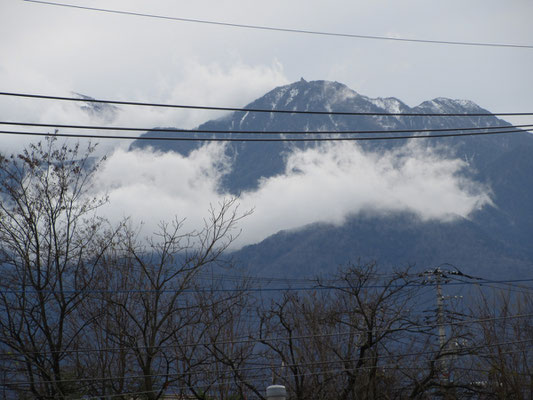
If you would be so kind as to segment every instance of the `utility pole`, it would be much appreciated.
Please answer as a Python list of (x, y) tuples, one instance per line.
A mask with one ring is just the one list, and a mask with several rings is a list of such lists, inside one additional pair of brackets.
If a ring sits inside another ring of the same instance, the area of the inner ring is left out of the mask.
[[(426, 271), (421, 275), (425, 276), (428, 281), (433, 281), (436, 289), (436, 319), (438, 334), (439, 352), (441, 353), (447, 351), (447, 340), (445, 319), (444, 312), (444, 298), (442, 289), (442, 285), (450, 272), (442, 270), (442, 269), (438, 267), (433, 270)], [(454, 398), (449, 391), (450, 379), (450, 368), (448, 354), (440, 357), (438, 364), (439, 374), (439, 378), (444, 389), (443, 392), (443, 397), (446, 399)]]
[[(455, 270), (444, 270), (439, 267), (432, 270), (429, 270), (419, 275), (427, 277), (428, 281), (434, 280), (436, 291), (436, 319), (438, 331), (439, 349), (440, 353), (444, 353), (449, 352), (450, 348), (446, 332), (446, 322), (444, 306), (444, 302), (445, 298), (443, 294), (442, 285), (450, 280), (450, 276), (455, 276), (464, 277), (468, 279), (480, 279), (463, 273), (455, 268)], [(438, 364), (439, 368), (441, 382), (445, 388), (443, 394), (446, 399), (456, 398), (450, 390), (451, 376), (450, 354), (441, 356)]]
[[(442, 292), (442, 286), (441, 281), (443, 277), (442, 271), (438, 267), (434, 272), (436, 283), (436, 288), (437, 320), (439, 341), (440, 351), (444, 351), (446, 346), (446, 332), (444, 320), (444, 298)], [(449, 383), (450, 374), (447, 356), (442, 356), (440, 364), (440, 368), (445, 378), (446, 383)]]
[[(442, 290), (442, 285), (443, 281), (446, 277), (446, 272), (437, 267), (433, 270), (425, 271), (422, 275), (426, 276), (429, 282), (434, 280), (436, 291), (436, 318), (438, 334), (439, 346), (440, 353), (444, 351), (447, 343), (445, 322), (444, 313), (444, 298)], [(442, 356), (439, 363), (441, 373), (445, 379), (445, 383), (449, 383), (449, 366), (447, 362), (447, 356)]]

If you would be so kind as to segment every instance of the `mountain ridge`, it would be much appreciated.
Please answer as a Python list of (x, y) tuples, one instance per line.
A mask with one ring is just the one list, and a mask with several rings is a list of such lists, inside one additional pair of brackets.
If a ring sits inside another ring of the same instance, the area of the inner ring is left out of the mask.
[[(426, 263), (465, 263), (464, 272), (485, 274), (494, 277), (513, 271), (522, 275), (533, 263), (533, 252), (530, 239), (533, 235), (533, 191), (530, 178), (533, 174), (533, 136), (517, 130), (513, 134), (470, 137), (424, 139), (420, 144), (445, 157), (453, 156), (465, 161), (469, 165), (468, 177), (491, 187), (494, 204), (474, 213), (467, 219), (458, 219), (455, 223), (408, 221), (405, 213), (385, 216), (351, 216), (343, 226), (309, 224), (296, 231), (277, 233), (254, 245), (248, 246), (233, 254), (236, 260), (252, 270), (264, 273), (298, 275), (304, 272), (323, 270), (325, 265), (335, 269), (343, 257), (381, 260), (387, 268), (395, 259), (399, 264)], [(281, 114), (238, 111), (199, 125), (198, 130), (306, 131), (413, 129), (431, 129), (498, 126), (508, 127), (512, 124), (493, 116), (438, 117), (390, 116), (362, 116)], [(337, 82), (300, 80), (274, 89), (250, 103), (245, 108), (333, 111), (377, 112), (464, 113), (490, 113), (473, 102), (440, 97), (425, 101), (412, 108), (395, 97), (370, 99)], [(258, 189), (261, 180), (285, 173), (287, 157), (295, 150), (317, 147), (320, 143), (285, 143), (232, 142), (226, 146), (226, 154), (232, 162), (232, 170), (221, 179), (220, 188), (221, 192), (237, 194)], [(202, 144), (187, 142), (158, 142), (151, 146), (160, 151), (174, 151), (187, 155)], [(382, 152), (401, 147), (405, 142), (396, 141), (366, 142), (359, 144), (364, 151)], [(152, 131), (144, 136), (178, 136), (182, 134)], [(403, 256), (390, 246), (390, 242), (403, 244)], [(147, 148), (146, 143), (133, 143), (131, 149)], [(370, 241), (361, 232), (373, 236)]]
[[(199, 125), (196, 129), (205, 130), (242, 130), (291, 132), (289, 131), (309, 131), (360, 130), (457, 128), (457, 118), (449, 117), (431, 117), (371, 116), (303, 115), (256, 113), (238, 111)], [(291, 84), (277, 87), (244, 107), (249, 108), (272, 109), (280, 104), (289, 109), (321, 111), (380, 112), (385, 111), (370, 101), (368, 97), (361, 95), (338, 82), (301, 80)], [(271, 143), (267, 145), (247, 142), (237, 142), (226, 145), (226, 153), (233, 162), (234, 168), (221, 182), (221, 189), (236, 194), (246, 190), (257, 189), (259, 180), (282, 173), (287, 154), (297, 148), (315, 147), (317, 143)], [(143, 141), (136, 141), (130, 146), (130, 150), (149, 147), (159, 151), (174, 151), (187, 156), (191, 151), (200, 147), (202, 143), (162, 142), (148, 144)], [(461, 117), (460, 126), (510, 126), (507, 122), (490, 115), (490, 117)], [(406, 111), (412, 110), (424, 113), (433, 112), (436, 103), (442, 108), (442, 100), (437, 99), (419, 104), (420, 109), (410, 108), (399, 100)], [(399, 146), (398, 141), (361, 143), (365, 149), (389, 149)], [(173, 133), (154, 130), (142, 135), (146, 137), (155, 136), (183, 137), (191, 133)], [(472, 111), (473, 103), (466, 100), (455, 100), (447, 99), (445, 103), (453, 105), (453, 113), (458, 112), (461, 103), (469, 106), (468, 111)], [(432, 140), (434, 145), (449, 145), (445, 138)], [(478, 112), (487, 114), (488, 111), (476, 105)], [(473, 150), (466, 159), (472, 159), (476, 154)], [(255, 165), (247, 154), (254, 153)], [(486, 143), (494, 142), (493, 138), (484, 138)], [(207, 135), (194, 134), (199, 138)], [(239, 137), (235, 134), (228, 137)], [(463, 142), (468, 139), (460, 138)]]

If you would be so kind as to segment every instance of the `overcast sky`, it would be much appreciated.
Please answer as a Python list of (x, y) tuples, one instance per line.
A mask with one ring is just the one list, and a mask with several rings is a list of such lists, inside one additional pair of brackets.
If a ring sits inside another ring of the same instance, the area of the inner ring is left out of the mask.
[[(533, 49), (492, 48), (405, 43), (250, 30), (104, 13), (31, 3), (20, 0), (1, 0), (0, 5), (0, 85), (3, 90), (53, 94), (65, 94), (75, 91), (97, 97), (155, 101), (243, 106), (274, 86), (304, 78), (308, 80), (324, 79), (342, 82), (358, 92), (373, 97), (396, 96), (411, 106), (438, 96), (469, 99), (494, 112), (533, 111)], [(529, 0), (454, 0), (440, 1), (414, 0), (400, 1), (386, 0), (360, 1), (272, 0), (268, 1), (232, 0), (197, 0), (193, 2), (176, 0), (68, 0), (70, 4), (207, 20), (324, 31), (423, 39), (526, 44), (533, 44), (533, 2)], [(183, 123), (195, 125), (202, 117), (183, 117)]]
[[(397, 97), (411, 106), (436, 97), (468, 99), (493, 112), (533, 112), (533, 49), (438, 45), (369, 40), (262, 31), (112, 14), (26, 2), (22, 0), (0, 0), (0, 91), (66, 95), (76, 92), (99, 98), (154, 102), (241, 107), (275, 87), (300, 79), (340, 81), (359, 93), (372, 97)], [(526, 44), (533, 45), (533, 2), (529, 0), (449, 0), (445, 1), (411, 0), (330, 0), (279, 0), (261, 1), (239, 0), (157, 0), (69, 0), (68, 4), (214, 21), (320, 31), (434, 40)], [(443, 216), (455, 213), (464, 216), (489, 200), (478, 190), (466, 192), (456, 173), (466, 166), (453, 161), (433, 160), (431, 154), (409, 153), (421, 168), (419, 176), (401, 168), (392, 179), (391, 171), (377, 171), (380, 191), (403, 201), (395, 180), (404, 177), (411, 191), (427, 191), (426, 200), (439, 197), (444, 189), (451, 193), (449, 201), (436, 206), (437, 210), (417, 209), (416, 204), (401, 204), (401, 209), (416, 209), (422, 217)], [(58, 123), (101, 123), (74, 105), (0, 97), (0, 119)], [(172, 126), (191, 128), (218, 114), (197, 111), (130, 109), (125, 108), (113, 123), (130, 126)], [(295, 177), (290, 170), (277, 180), (266, 181), (258, 192), (245, 194), (244, 205), (256, 208), (258, 227), (264, 211), (257, 208), (287, 188), (301, 188), (293, 196), (295, 203), (312, 194), (307, 190), (316, 186), (317, 171), (309, 168), (304, 176)], [(312, 222), (328, 208), (327, 203), (312, 210), (313, 216), (294, 216), (292, 203), (280, 211), (279, 221), (286, 221), (254, 233), (252, 242), (280, 229)], [(346, 186), (344, 179), (356, 173), (360, 165), (345, 176), (338, 170), (339, 151), (345, 155), (346, 148), (337, 148), (326, 154), (294, 155), (293, 162), (321, 157), (325, 171), (337, 168), (332, 175), (342, 178), (338, 184)], [(192, 193), (186, 199), (171, 193), (167, 196), (168, 204), (180, 204), (182, 210), (191, 213), (199, 194), (212, 193), (216, 202), (216, 176), (208, 176), (201, 192)], [(364, 163), (369, 170), (392, 157), (406, 158), (405, 154), (366, 155), (353, 150), (355, 163)], [(118, 151), (111, 160), (127, 171), (133, 156)], [(0, 147), (4, 152), (20, 145), (21, 138), (2, 136)], [(99, 181), (115, 190), (122, 175), (110, 172)], [(430, 184), (449, 181), (449, 188), (420, 188), (413, 175)], [(155, 176), (167, 165), (138, 163)], [(186, 162), (191, 169), (202, 155), (186, 160), (178, 158), (167, 160), (171, 165)], [(355, 193), (363, 193), (364, 186), (358, 186), (343, 201), (353, 205)], [(337, 223), (354, 210), (347, 206), (341, 215), (331, 216), (330, 221)], [(131, 204), (131, 211), (147, 209), (146, 205)], [(102, 147), (109, 152), (116, 143), (109, 141)], [(140, 183), (125, 180), (125, 190)], [(162, 206), (158, 209), (171, 214), (175, 209)], [(375, 202), (375, 198), (367, 197), (359, 204)], [(150, 183), (158, 180), (148, 177)]]

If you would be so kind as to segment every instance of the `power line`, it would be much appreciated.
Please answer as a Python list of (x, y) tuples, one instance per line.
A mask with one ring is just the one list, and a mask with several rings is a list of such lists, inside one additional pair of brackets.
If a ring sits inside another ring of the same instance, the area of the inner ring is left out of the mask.
[[(330, 370), (322, 370), (314, 372), (304, 372), (296, 373), (291, 372), (288, 377), (277, 374), (278, 379), (289, 381), (295, 378), (310, 376), (336, 374), (363, 370), (410, 370), (419, 371), (425, 367), (420, 367), (421, 363), (412, 363), (407, 366), (401, 365), (397, 363), (390, 363), (373, 366), (359, 366), (355, 368), (346, 368)], [(242, 380), (240, 377), (233, 377), (233, 379), (209, 384), (198, 384), (184, 383), (188, 386), (169, 386), (170, 389), (179, 393), (193, 389), (199, 390), (200, 389), (208, 390), (229, 385), (241, 384), (246, 385), (248, 390), (252, 390), (253, 382), (268, 382), (271, 378), (270, 373), (268, 376), (260, 375), (249, 376)], [(152, 393), (161, 393), (163, 388), (150, 391), (142, 391), (114, 394), (104, 394), (97, 396), (89, 397), (85, 396), (76, 400), (99, 400), (103, 397), (110, 398), (115, 397), (134, 396)], [(467, 369), (454, 366), (453, 370), (475, 370), (473, 369)], [(399, 389), (400, 391), (410, 387), (414, 382), (404, 387)], [(267, 365), (264, 369), (272, 370), (272, 365)], [(529, 374), (518, 373), (518, 375), (529, 376)], [(527, 387), (529, 386), (526, 381), (523, 385)], [(162, 374), (154, 376), (166, 376)], [(223, 376), (222, 379), (229, 379)], [(472, 382), (471, 386), (476, 386)], [(172, 396), (174, 394), (170, 393), (168, 395)], [(233, 370), (237, 372), (240, 370)], [(172, 376), (175, 374), (168, 374)], [(284, 368), (282, 367), (273, 368)], [(153, 375), (146, 376), (149, 377)]]
[[(384, 359), (410, 357), (425, 355), (439, 354), (443, 349), (429, 350), (399, 354), (392, 353), (376, 356), (363, 357), (351, 359), (344, 359), (300, 362), (289, 364), (285, 364), (283, 368), (316, 366), (343, 363), (347, 363), (377, 359)], [(101, 381), (119, 379), (135, 379), (149, 377), (166, 377), (191, 376), (209, 373), (222, 373), (218, 371), (204, 371), (195, 372), (191, 371), (183, 372), (152, 374), (128, 376), (118, 376), (91, 378), (85, 378), (58, 380), (40, 381), (38, 383), (56, 383)], [(493, 343), (488, 343), (472, 346), (463, 346), (457, 349), (453, 354), (458, 354), (483, 348), (505, 346), (509, 345), (531, 343), (533, 339), (525, 339), (505, 342)], [(272, 364), (265, 364), (253, 363), (254, 367), (234, 368), (229, 368), (229, 373), (242, 372), (270, 369), (272, 368)], [(342, 372), (363, 369), (383, 368), (382, 364), (375, 366), (362, 366), (354, 368), (344, 368), (338, 371), (318, 371), (309, 374), (322, 374), (330, 372)], [(510, 354), (524, 351), (522, 349), (503, 352), (498, 354)], [(13, 385), (29, 384), (32, 382), (24, 381), (12, 382)], [(493, 356), (490, 352), (478, 355), (479, 357)], [(403, 368), (399, 363), (390, 364), (397, 368)], [(301, 374), (291, 374), (291, 376), (298, 376)], [(410, 363), (411, 367), (414, 364)]]
[(525, 294), (533, 294), (533, 288), (531, 287), (521, 285), (517, 285), (502, 283), (504, 284), (501, 285), (510, 286), (506, 289), (496, 286), (484, 284), (483, 283), (479, 285), (492, 288), (500, 290), (506, 290), (512, 292), (520, 293)]
[(30, 136), (61, 137), (69, 138), (102, 139), (131, 140), (162, 141), (184, 141), (207, 142), (320, 142), (343, 141), (367, 141), (424, 139), (452, 137), (498, 135), (500, 134), (532, 132), (533, 128), (530, 129), (516, 130), (517, 129), (509, 130), (482, 132), (453, 133), (447, 134), (421, 135), (385, 136), (357, 137), (323, 137), (301, 138), (256, 138), (242, 137), (238, 138), (230, 137), (167, 137), (133, 136), (81, 134), (73, 133), (63, 133), (9, 131), (1, 130), (0, 134), (9, 135)]
[[(24, 294), (47, 293), (53, 293), (74, 294), (79, 293), (92, 294), (96, 293), (100, 294), (113, 293), (158, 293), (158, 294), (179, 292), (184, 293), (203, 293), (226, 292), (261, 292), (284, 291), (310, 291), (333, 290), (342, 290), (353, 289), (349, 286), (317, 286), (309, 287), (301, 286), (303, 287), (267, 288), (232, 288), (180, 289), (81, 289), (63, 289), (59, 290), (47, 289), (0, 289), (0, 294)], [(473, 285), (497, 283), (501, 284), (523, 282), (532, 282), (533, 278), (525, 279), (503, 280), (480, 280), (473, 282), (459, 280), (452, 282), (443, 282), (442, 285), (451, 286)], [(422, 283), (411, 283), (383, 285), (375, 284), (362, 286), (367, 289), (388, 288), (425, 287), (437, 286), (436, 282), (426, 282)]]
[(526, 282), (532, 282), (533, 278), (514, 279), (508, 280), (496, 280), (486, 279), (478, 280), (474, 282), (470, 282), (457, 279), (459, 278), (453, 278), (460, 282), (469, 284), (476, 285), (480, 283), (489, 283), (506, 284), (510, 284)]
[(29, 355), (49, 355), (58, 353), (63, 354), (71, 354), (109, 352), (116, 352), (125, 350), (156, 349), (168, 349), (184, 347), (199, 347), (223, 345), (248, 344), (275, 342), (295, 340), (347, 336), (357, 334), (371, 333), (376, 334), (390, 332), (390, 333), (403, 332), (422, 332), (428, 329), (434, 329), (442, 325), (447, 326), (458, 326), (496, 321), (529, 318), (533, 317), (533, 313), (495, 317), (491, 317), (458, 321), (451, 321), (440, 324), (423, 324), (410, 327), (379, 329), (374, 328), (370, 331), (364, 329), (353, 331), (348, 331), (325, 333), (302, 335), (267, 337), (260, 339), (251, 337), (250, 335), (244, 336), (240, 339), (235, 340), (213, 341), (182, 343), (178, 345), (140, 346), (99, 348), (92, 349), (86, 348), (79, 349), (51, 351), (21, 351), (17, 354), (0, 353), (0, 356), (9, 356), (7, 358), (11, 358)]
[[(234, 275), (222, 274), (214, 274), (206, 272), (204, 273), (199, 273), (199, 277), (218, 280), (238, 280), (243, 279), (253, 281), (281, 282), (284, 283), (316, 284), (317, 278), (285, 278), (281, 277)], [(524, 278), (508, 280), (498, 280), (482, 278), (475, 278), (477, 281), (469, 281), (459, 278), (463, 276), (469, 277), (464, 274), (461, 275), (453, 275), (446, 279), (454, 279), (454, 282), (443, 282), (443, 285), (456, 285), (459, 281), (461, 285), (466, 284), (470, 284), (474, 285), (487, 283), (507, 285), (528, 290), (529, 289), (533, 290), (533, 287), (517, 285), (518, 283), (533, 282), (533, 278)], [(423, 273), (412, 273), (401, 275), (393, 273), (373, 273), (369, 276), (376, 279), (380, 278), (400, 278), (398, 277), (413, 278), (420, 277)], [(365, 288), (381, 288), (390, 287), (390, 285), (364, 285)], [(320, 282), (336, 282), (340, 279), (330, 278), (325, 280), (319, 277)], [(434, 283), (429, 281), (422, 284), (416, 284), (422, 286), (434, 286)]]
[[(517, 282), (503, 282), (497, 281), (485, 280), (478, 282), (473, 282), (471, 283), (479, 286), (488, 287), (493, 289), (504, 290), (509, 292), (513, 292), (531, 295), (533, 292), (533, 288), (525, 286), (514, 284)], [(508, 288), (504, 288), (497, 286), (493, 285), (498, 284), (509, 286)], [(469, 281), (465, 281), (458, 278), (454, 278), (458, 281), (467, 283)], [(521, 280), (516, 281), (521, 283)]]
[[(223, 386), (230, 385), (234, 385), (237, 383), (247, 385), (249, 390), (253, 382), (263, 382), (268, 381), (272, 368), (286, 368), (288, 365), (281, 367), (273, 367), (272, 364), (262, 364), (261, 367), (237, 368), (238, 369), (228, 367), (228, 372), (221, 372), (215, 371), (217, 376), (217, 382), (199, 385), (196, 384), (184, 383), (188, 386), (171, 386), (150, 391), (133, 392), (114, 394), (103, 394), (98, 396), (90, 397), (85, 396), (79, 400), (87, 400), (91, 399), (98, 400), (102, 398), (120, 397), (152, 393), (160, 393), (163, 389), (167, 390), (169, 389), (181, 392), (193, 389), (212, 389)], [(373, 366), (364, 365), (353, 368), (349, 368), (322, 370), (310, 372), (292, 372), (284, 377), (277, 373), (279, 379), (289, 380), (299, 377), (332, 374), (344, 373), (353, 371), (378, 369), (383, 370), (411, 370), (418, 371), (425, 366), (425, 362), (419, 362), (411, 363), (407, 366), (395, 362), (387, 364), (381, 364)], [(166, 378), (176, 376), (189, 376), (192, 372), (185, 372), (183, 373), (175, 373), (129, 376), (124, 376), (89, 379), (75, 379), (48, 381), (43, 382), (55, 383), (64, 382), (103, 381), (113, 379), (128, 379), (148, 377), (161, 377)], [(269, 375), (256, 375), (248, 376), (244, 379), (237, 377), (223, 375), (238, 372), (257, 370), (257, 369), (268, 370)], [(495, 371), (478, 368), (469, 368), (454, 366), (453, 371), (459, 370), (489, 373)], [(32, 382), (26, 381), (20, 381), (18, 382), (5, 383), (1, 386), (12, 387), (29, 384)], [(523, 352), (523, 350), (513, 351), (499, 352), (498, 355), (503, 355)], [(297, 367), (304, 367), (315, 363), (302, 363), (293, 365)], [(529, 376), (529, 374), (517, 372), (512, 373), (516, 375)], [(204, 374), (212, 371), (199, 371), (198, 374)], [(343, 362), (343, 360), (331, 361), (331, 363), (338, 363)], [(218, 379), (229, 379), (225, 381), (221, 381)], [(480, 357), (487, 356), (481, 353)], [(167, 382), (170, 384), (174, 384), (175, 382)]]
[[(453, 369), (468, 372), (478, 372), (490, 374), (493, 374), (497, 371), (494, 369), (486, 369), (470, 367), (462, 367), (454, 366)], [(530, 377), (532, 375), (528, 373), (522, 373), (515, 370), (512, 373), (513, 376), (519, 375), (518, 376)]]
[(488, 284), (483, 283), (479, 283), (478, 285), (484, 287), (486, 287), (503, 291), (512, 292), (530, 295), (533, 293), (533, 288), (528, 288), (530, 289), (525, 288), (522, 290), (510, 288), (505, 288), (505, 289), (500, 287)]
[(253, 135), (257, 134), (274, 135), (313, 135), (336, 134), (374, 134), (397, 133), (432, 132), (476, 131), (479, 130), (488, 130), (532, 127), (533, 124), (488, 126), (484, 127), (476, 127), (440, 128), (401, 129), (369, 130), (328, 130), (306, 131), (289, 131), (235, 130), (200, 129), (162, 128), (149, 128), (135, 127), (113, 126), (90, 125), (68, 124), (36, 123), (32, 122), (8, 121), (0, 121), (0, 125), (5, 125), (35, 127), (61, 128), (91, 130), (131, 131), (149, 132), (188, 133), (192, 134), (199, 133), (228, 134), (249, 134)]
[[(332, 370), (322, 370), (314, 372), (304, 372), (296, 373), (291, 372), (288, 377), (284, 377), (277, 373), (277, 378), (285, 381), (289, 381), (295, 378), (323, 375), (336, 374), (364, 370), (410, 370), (419, 371), (425, 367), (413, 366), (422, 364), (410, 364), (406, 366), (395, 363), (388, 363), (390, 364), (371, 366), (360, 366), (353, 368), (339, 368)], [(177, 387), (171, 386), (172, 390), (181, 392), (193, 389), (212, 389), (223, 386), (230, 385), (237, 383), (247, 385), (247, 389), (251, 390), (252, 382), (268, 382), (271, 377), (263, 375), (251, 376), (244, 379), (237, 377), (231, 380), (215, 383), (199, 385), (192, 385), (188, 382), (186, 386)], [(103, 395), (91, 397), (85, 397), (74, 400), (99, 400), (103, 397), (120, 397), (162, 392), (159, 390)], [(400, 391), (410, 387), (415, 382), (412, 382), (405, 387), (400, 389)], [(530, 386), (527, 382), (522, 385), (526, 388)], [(264, 368), (273, 369), (270, 364)], [(522, 374), (518, 373), (519, 375), (530, 376), (529, 374)], [(462, 368), (454, 367), (454, 370)], [(472, 382), (471, 386), (476, 386)], [(276, 367), (280, 369), (285, 367)]]
[(385, 36), (331, 32), (269, 26), (234, 23), (210, 20), (187, 18), (127, 11), (122, 10), (98, 8), (46, 1), (38, 0), (24, 0), (28, 2), (84, 10), (106, 13), (159, 19), (201, 24), (212, 25), (235, 28), (292, 33), (334, 37), (352, 38), (370, 40), (376, 40), (444, 45), (467, 46), (490, 47), (514, 48), (533, 49), (533, 45), (506, 43), (477, 42), (463, 41), (437, 40), (424, 39), (402, 38)]
[(196, 109), (214, 111), (252, 112), (263, 113), (303, 114), (312, 115), (333, 115), (356, 116), (401, 116), (424, 117), (481, 117), (504, 116), (532, 116), (533, 112), (495, 113), (485, 112), (487, 113), (425, 113), (421, 112), (415, 113), (409, 113), (369, 112), (352, 112), (330, 111), (306, 110), (265, 109), (257, 108), (246, 108), (215, 106), (194, 105), (172, 104), (140, 102), (113, 100), (106, 100), (89, 98), (69, 97), (10, 92), (0, 92), (1, 96), (8, 96), (48, 100), (67, 101), (90, 103), (102, 103), (106, 104), (136, 106), (189, 109)]
[[(318, 279), (321, 283), (332, 282), (330, 283), (338, 282), (338, 280), (326, 274), (322, 275), (317, 278), (288, 278), (284, 277), (262, 276), (235, 275), (223, 274), (215, 274), (207, 272), (200, 272), (197, 276), (204, 279), (218, 281), (241, 282), (244, 280), (246, 282), (254, 282), (259, 283), (264, 282), (265, 284), (280, 283), (290, 285), (297, 284), (301, 285), (310, 284), (316, 285)], [(379, 273), (374, 273), (369, 277), (377, 279), (383, 278), (398, 278), (398, 274), (388, 273), (381, 274)], [(409, 274), (405, 277), (417, 277), (419, 274)]]

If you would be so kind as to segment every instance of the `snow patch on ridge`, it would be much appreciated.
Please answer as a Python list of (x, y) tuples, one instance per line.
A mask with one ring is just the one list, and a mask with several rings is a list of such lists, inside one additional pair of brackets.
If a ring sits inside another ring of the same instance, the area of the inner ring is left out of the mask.
[(479, 109), (480, 107), (475, 103), (473, 101), (460, 99), (457, 99), (453, 101), (455, 102), (463, 107), (471, 109)]
[(358, 97), (359, 95), (358, 93), (352, 90), (347, 87), (342, 87), (341, 89), (336, 91), (334, 97), (333, 96), (332, 102), (337, 103), (346, 102), (344, 101)]
[(394, 98), (377, 98), (373, 99), (368, 99), (370, 102), (380, 108), (384, 109), (386, 112), (391, 113), (401, 113), (402, 111), (402, 104), (398, 99)]
[(472, 101), (468, 100), (458, 99), (452, 99), (443, 97), (439, 97), (432, 100), (425, 101), (415, 108), (419, 108), (429, 110), (433, 112), (444, 112), (442, 113), (451, 112), (458, 112), (478, 110), (484, 110)]
[(273, 95), (274, 97), (272, 101), (271, 102), (272, 109), (276, 109), (278, 104), (281, 99), (285, 94), (287, 91), (289, 87), (289, 85), (281, 87), (280, 87), (276, 90), (275, 91)]
[(286, 106), (293, 101), (296, 96), (298, 95), (299, 91), (297, 88), (292, 88), (289, 93), (289, 95), (286, 101), (285, 102), (285, 106)]

